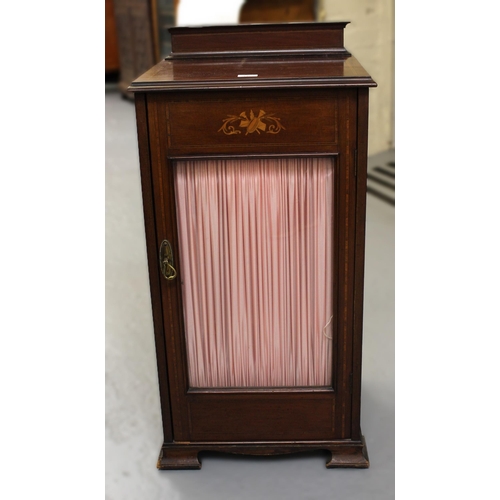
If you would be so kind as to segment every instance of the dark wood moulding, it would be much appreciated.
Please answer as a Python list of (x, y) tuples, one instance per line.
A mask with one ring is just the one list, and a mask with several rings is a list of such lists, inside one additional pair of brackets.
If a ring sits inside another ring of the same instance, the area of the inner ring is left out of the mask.
[(355, 58), (343, 46), (343, 29), (347, 23), (304, 23), (276, 25), (249, 25), (189, 28), (171, 28), (173, 52), (170, 56), (153, 67), (133, 82), (128, 89), (134, 91), (205, 90), (229, 89), (288, 88), (314, 88), (376, 86), (376, 84)]

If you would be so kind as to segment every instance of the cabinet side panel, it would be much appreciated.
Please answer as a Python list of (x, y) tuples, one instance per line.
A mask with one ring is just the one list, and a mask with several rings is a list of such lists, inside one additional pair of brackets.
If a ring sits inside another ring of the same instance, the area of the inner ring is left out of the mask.
[(365, 249), (366, 192), (368, 123), (368, 89), (359, 89), (358, 94), (357, 121), (357, 176), (356, 199), (355, 271), (354, 284), (354, 317), (353, 340), (352, 423), (352, 439), (360, 439), (361, 435), (360, 424), (361, 376), (363, 312), (364, 269)]
[(173, 437), (169, 390), (167, 364), (163, 331), (163, 318), (161, 302), (160, 277), (157, 262), (157, 252), (158, 244), (156, 236), (154, 207), (149, 146), (149, 131), (147, 113), (146, 94), (135, 93), (135, 99), (141, 178), (145, 229), (150, 285), (157, 363), (162, 415), (164, 438), (164, 442), (173, 442)]
[(339, 131), (339, 155), (340, 163), (339, 190), (340, 194), (339, 198), (342, 202), (339, 206), (338, 266), (339, 266), (338, 285), (338, 343), (336, 361), (338, 369), (337, 373), (336, 428), (338, 433), (337, 438), (351, 438), (351, 402), (353, 311), (354, 279), (354, 266), (355, 208), (356, 181), (354, 163), (354, 154), (356, 146), (357, 95), (355, 90), (347, 90), (339, 93), (339, 119), (343, 125)]

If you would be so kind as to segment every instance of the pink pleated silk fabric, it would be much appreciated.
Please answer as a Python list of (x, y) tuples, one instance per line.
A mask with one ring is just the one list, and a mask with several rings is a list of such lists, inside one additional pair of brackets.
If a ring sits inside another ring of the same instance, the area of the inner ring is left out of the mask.
[(201, 160), (176, 162), (175, 181), (185, 328), (190, 386), (202, 388), (227, 387), (286, 387), (331, 385), (332, 335), (333, 314), (332, 291), (333, 287), (332, 250), (333, 220), (333, 167), (331, 159), (317, 158), (289, 159), (229, 160)]

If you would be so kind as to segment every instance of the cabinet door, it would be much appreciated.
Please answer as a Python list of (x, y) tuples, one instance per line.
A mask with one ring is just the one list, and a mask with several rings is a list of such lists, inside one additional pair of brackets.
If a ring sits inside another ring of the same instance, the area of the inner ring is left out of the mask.
[[(349, 437), (352, 308), (353, 212), (352, 147), (349, 135), (349, 91), (325, 95), (333, 120), (345, 120), (346, 128), (329, 122), (322, 140), (321, 126), (307, 134), (312, 138), (297, 146), (298, 126), (273, 112), (268, 114), (249, 96), (246, 112), (215, 115), (211, 117), (217, 125), (204, 139), (201, 127), (188, 139), (178, 131), (187, 125), (171, 118), (183, 108), (187, 111), (204, 103), (186, 97), (186, 102), (155, 96), (148, 107), (159, 266), (162, 271), (161, 292), (169, 387), (174, 441), (262, 441), (321, 440)], [(280, 96), (264, 103), (265, 107), (307, 106), (306, 100)], [(215, 145), (209, 134), (220, 133), (220, 142)], [(225, 106), (241, 106), (241, 98), (229, 103), (225, 100)], [(310, 151), (281, 152), (294, 146)], [(282, 115), (293, 116), (294, 109)], [(187, 147), (182, 140), (194, 142)]]

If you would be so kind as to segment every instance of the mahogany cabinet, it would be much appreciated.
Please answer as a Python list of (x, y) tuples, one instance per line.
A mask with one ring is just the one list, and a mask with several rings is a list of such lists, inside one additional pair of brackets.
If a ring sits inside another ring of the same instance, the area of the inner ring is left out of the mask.
[(369, 467), (368, 456), (360, 427), (361, 363), (368, 112), (368, 89), (376, 84), (343, 45), (345, 22), (247, 25), (171, 29), (172, 54), (134, 81), (129, 88), (135, 95), (146, 236), (164, 437), (158, 464), (159, 469), (200, 469), (198, 453), (205, 450), (258, 455), (282, 454), (311, 450), (329, 450), (328, 467)]

